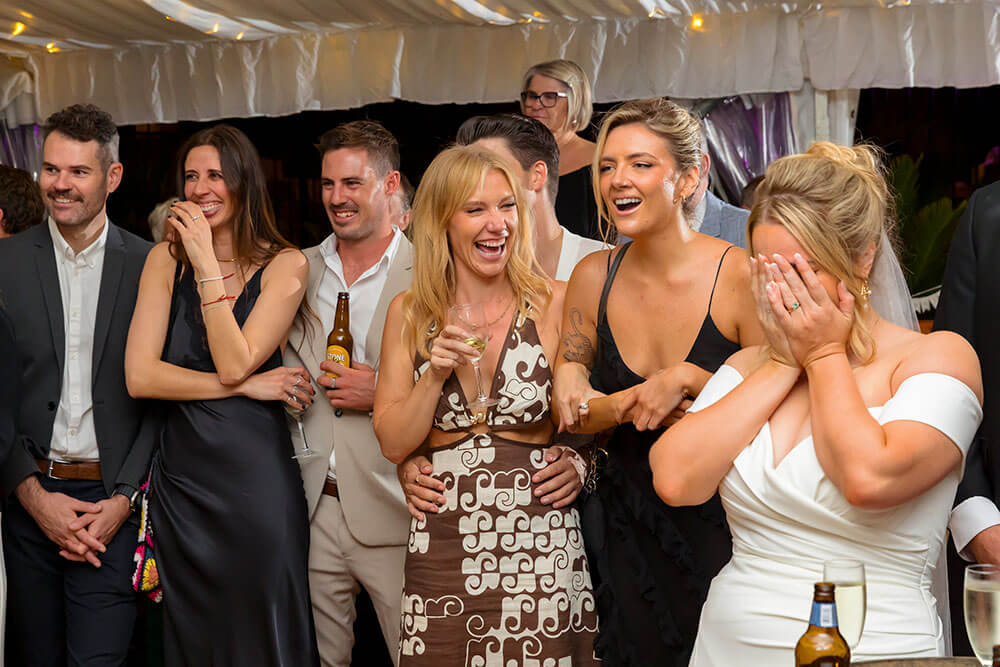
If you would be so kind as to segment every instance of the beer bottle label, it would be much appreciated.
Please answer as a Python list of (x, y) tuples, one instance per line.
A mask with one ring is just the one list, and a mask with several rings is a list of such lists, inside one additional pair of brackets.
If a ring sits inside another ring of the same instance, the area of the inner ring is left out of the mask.
[(337, 345), (332, 345), (327, 347), (326, 359), (329, 361), (335, 362), (345, 367), (350, 367), (350, 356), (348, 352), (344, 347)]
[(823, 602), (813, 602), (810, 624), (816, 626), (826, 628), (838, 627), (838, 624), (835, 603)]

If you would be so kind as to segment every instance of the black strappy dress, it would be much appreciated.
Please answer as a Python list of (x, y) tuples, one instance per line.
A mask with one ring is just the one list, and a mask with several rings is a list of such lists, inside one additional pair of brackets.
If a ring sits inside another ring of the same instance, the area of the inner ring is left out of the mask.
[[(701, 506), (675, 508), (664, 504), (654, 492), (648, 452), (664, 429), (640, 432), (629, 423), (616, 427), (606, 445), (608, 459), (593, 496), (587, 500), (583, 528), (596, 588), (600, 625), (596, 653), (608, 665), (687, 667), (693, 646), (701, 611), (711, 580), (732, 557), (731, 537), (718, 494)], [(609, 266), (598, 312), (598, 355), (591, 379), (594, 388), (610, 395), (646, 381), (624, 364), (608, 322), (606, 304), (617, 270), (631, 243), (624, 244)], [(740, 346), (722, 336), (711, 317), (711, 303), (721, 266), (729, 247), (720, 259), (705, 318), (686, 360), (713, 374)]]
[[(166, 416), (158, 457), (152, 471), (150, 508), (159, 572), (164, 590), (164, 661), (171, 667), (240, 667), (251, 665), (306, 667), (319, 665), (308, 584), (309, 525), (302, 481), (280, 403), (234, 397), (216, 400), (165, 402)], [(173, 291), (169, 327), (162, 360), (197, 371), (214, 372), (193, 271), (177, 270)], [(232, 309), (241, 327), (260, 295), (261, 268), (251, 278)], [(268, 371), (282, 364), (279, 349), (256, 372)]]

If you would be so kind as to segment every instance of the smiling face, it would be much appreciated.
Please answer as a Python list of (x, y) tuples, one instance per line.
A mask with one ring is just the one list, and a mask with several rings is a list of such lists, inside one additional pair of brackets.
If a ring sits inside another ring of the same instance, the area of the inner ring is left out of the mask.
[(762, 254), (768, 262), (773, 262), (773, 254), (780, 254), (791, 264), (796, 253), (800, 254), (809, 264), (821, 284), (834, 303), (840, 302), (836, 287), (840, 281), (837, 276), (823, 268), (783, 225), (765, 220), (754, 226), (751, 235), (751, 245), (755, 257)]
[(106, 171), (101, 162), (98, 143), (94, 140), (83, 142), (71, 138), (58, 131), (52, 131), (45, 140), (43, 150), (43, 164), (39, 185), (49, 214), (58, 225), (65, 227), (74, 227), (88, 224), (103, 211), (108, 195), (115, 190), (120, 182), (122, 170), (120, 164), (114, 162)]
[(613, 222), (620, 233), (635, 238), (658, 227), (663, 220), (681, 213), (682, 201), (673, 202), (676, 196), (679, 200), (693, 193), (697, 186), (697, 170), (679, 173), (666, 140), (637, 122), (616, 127), (609, 132), (600, 154), (599, 167), (600, 190)]
[[(568, 97), (559, 97), (553, 107), (544, 107), (539, 99), (529, 100), (522, 105), (522, 111), (526, 116), (536, 119), (546, 126), (556, 137), (565, 130), (568, 124), (569, 102)], [(532, 92), (538, 95), (548, 92), (570, 93), (566, 85), (555, 79), (537, 73), (530, 80), (525, 90)]]
[(325, 152), (322, 162), (322, 200), (334, 233), (340, 240), (361, 241), (380, 231), (387, 231), (391, 225), (390, 198), (394, 191), (388, 185), (388, 176), (380, 177), (366, 150), (362, 148), (342, 148)]
[(456, 267), (463, 268), (482, 277), (496, 277), (504, 272), (518, 223), (518, 212), (513, 190), (502, 170), (492, 169), (486, 173), (481, 184), (451, 218), (448, 223), (447, 234), (451, 251)]
[(191, 149), (185, 158), (184, 167), (184, 198), (199, 206), (206, 220), (213, 228), (231, 221), (236, 207), (235, 198), (227, 186), (222, 169), (219, 152), (214, 146), (202, 145)]

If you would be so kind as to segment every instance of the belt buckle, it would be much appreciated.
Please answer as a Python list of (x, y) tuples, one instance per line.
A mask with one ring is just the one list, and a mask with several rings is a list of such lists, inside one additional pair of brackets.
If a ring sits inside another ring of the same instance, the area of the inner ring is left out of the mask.
[(51, 479), (62, 480), (63, 478), (56, 476), (53, 472), (56, 461), (51, 459), (50, 458), (48, 469), (45, 475)]

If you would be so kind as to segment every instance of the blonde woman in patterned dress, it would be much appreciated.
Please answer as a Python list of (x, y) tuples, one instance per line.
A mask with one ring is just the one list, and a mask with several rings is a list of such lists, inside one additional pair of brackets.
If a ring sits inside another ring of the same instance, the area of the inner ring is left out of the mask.
[[(413, 287), (393, 301), (388, 311), (374, 411), (374, 426), (385, 457), (398, 464), (417, 450), (425, 450), (432, 461), (435, 477), (444, 483), (444, 505), (412, 522), (406, 564), (399, 665), (515, 665), (562, 666), (595, 664), (593, 642), (597, 627), (594, 598), (576, 510), (541, 504), (533, 478), (547, 465), (545, 451), (555, 431), (550, 418), (551, 360), (557, 352), (564, 286), (541, 277), (534, 269), (532, 220), (517, 181), (496, 155), (473, 147), (455, 147), (442, 152), (430, 165), (417, 192), (413, 218), (415, 258)], [(481, 364), (485, 391), (499, 402), (481, 414), (473, 414), (468, 405), (477, 393), (470, 359), (476, 352), (463, 342), (467, 334), (447, 321), (448, 308), (459, 303), (483, 303), (489, 333)]]

